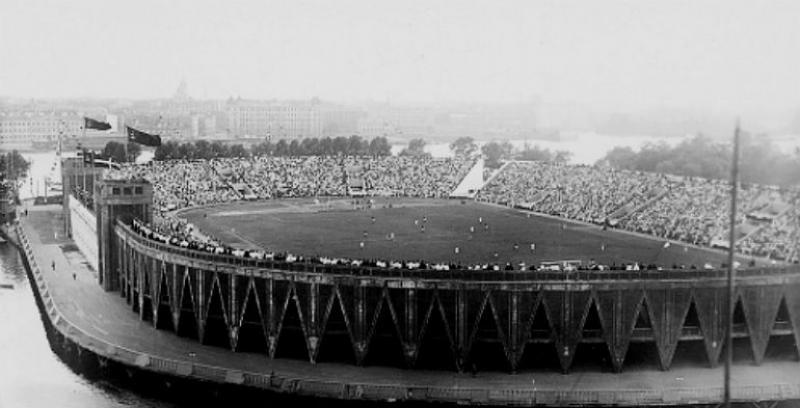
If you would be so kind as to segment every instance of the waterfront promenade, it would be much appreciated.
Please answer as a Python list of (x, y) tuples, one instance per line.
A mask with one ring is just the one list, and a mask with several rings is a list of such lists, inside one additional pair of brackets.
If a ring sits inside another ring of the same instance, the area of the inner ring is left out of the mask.
[[(722, 368), (704, 368), (695, 364), (691, 366), (675, 366), (669, 371), (629, 369), (620, 374), (575, 370), (566, 376), (556, 372), (525, 372), (510, 374), (497, 372), (459, 373), (328, 364), (289, 360), (269, 360), (265, 355), (229, 352), (221, 348), (204, 346), (195, 341), (181, 338), (170, 332), (156, 330), (150, 323), (141, 321), (117, 292), (104, 292), (98, 284), (96, 275), (73, 243), (63, 235), (60, 207), (56, 206), (29, 207), (28, 216), (20, 219), (19, 230), (27, 257), (32, 260), (33, 274), (49, 319), (57, 330), (81, 347), (120, 363), (164, 374), (230, 384), (239, 384), (283, 393), (357, 400), (419, 400), (500, 405), (621, 405), (718, 403), (722, 396)], [(733, 399), (741, 401), (765, 401), (800, 399), (800, 363), (793, 361), (765, 363), (761, 366), (740, 364), (733, 366)]]

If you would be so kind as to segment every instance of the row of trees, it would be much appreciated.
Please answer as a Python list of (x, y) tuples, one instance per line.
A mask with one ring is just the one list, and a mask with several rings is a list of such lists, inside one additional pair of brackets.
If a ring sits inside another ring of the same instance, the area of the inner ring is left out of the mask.
[(154, 160), (187, 159), (206, 159), (236, 157), (250, 157), (250, 151), (241, 144), (225, 144), (218, 141), (211, 142), (204, 140), (200, 140), (193, 143), (189, 142), (181, 143), (174, 141), (167, 141), (156, 148), (154, 155)]
[[(485, 159), (485, 165), (491, 168), (495, 168), (500, 166), (502, 160), (509, 159), (532, 161), (558, 162), (565, 163), (569, 161), (572, 154), (567, 151), (552, 151), (546, 148), (541, 148), (535, 145), (531, 147), (527, 145), (521, 150), (516, 150), (512, 144), (506, 141), (502, 142), (493, 141), (480, 146), (480, 151)], [(460, 137), (450, 144), (450, 148), (456, 156), (464, 156), (469, 157), (477, 154), (478, 150), (478, 146), (472, 137)]]
[[(274, 142), (266, 141), (247, 147), (241, 144), (226, 144), (219, 141), (210, 142), (205, 140), (181, 143), (174, 141), (167, 141), (157, 148), (154, 155), (154, 160), (187, 159), (203, 159), (258, 156), (268, 155), (275, 156), (326, 156), (337, 155), (360, 156), (387, 156), (391, 154), (391, 146), (385, 137), (379, 137), (369, 140), (354, 135), (349, 137), (323, 138), (307, 138), (288, 141), (284, 139)], [(462, 137), (451, 143), (450, 147), (456, 156), (472, 157), (480, 152), (485, 158), (488, 167), (498, 167), (503, 159), (533, 160), (565, 162), (570, 159), (570, 153), (563, 151), (553, 151), (535, 146), (516, 151), (510, 143), (494, 141), (479, 147), (472, 137)], [(102, 157), (111, 159), (117, 162), (132, 162), (141, 152), (140, 145), (133, 143), (124, 144), (112, 141), (107, 144), (101, 153)], [(424, 139), (418, 138), (409, 141), (408, 145), (399, 153), (403, 156), (431, 156), (424, 150), (427, 144)]]
[(391, 153), (387, 138), (379, 137), (369, 141), (358, 136), (350, 137), (322, 138), (308, 138), (289, 141), (282, 139), (274, 143), (266, 141), (253, 145), (249, 149), (240, 144), (225, 144), (218, 141), (210, 142), (203, 140), (192, 143), (181, 143), (170, 141), (164, 143), (155, 150), (154, 160), (184, 159), (206, 159), (232, 157), (243, 157), (268, 155), (275, 156), (330, 156), (337, 155), (386, 156)]
[(386, 137), (378, 137), (370, 140), (354, 135), (349, 137), (306, 138), (299, 140), (295, 139), (290, 142), (283, 139), (274, 144), (268, 141), (263, 142), (253, 147), (253, 154), (283, 156), (333, 156), (337, 155), (360, 156), (386, 156), (391, 154), (391, 147)]
[[(729, 179), (731, 170), (732, 144), (715, 141), (702, 134), (673, 146), (662, 143), (645, 144), (641, 149), (635, 150), (629, 147), (616, 147), (597, 163), (621, 169), (663, 173), (714, 179)], [(740, 152), (740, 178), (741, 182), (788, 186), (797, 184), (800, 179), (800, 150), (796, 150), (792, 153), (781, 152), (777, 147), (757, 135), (745, 135), (741, 137)]]

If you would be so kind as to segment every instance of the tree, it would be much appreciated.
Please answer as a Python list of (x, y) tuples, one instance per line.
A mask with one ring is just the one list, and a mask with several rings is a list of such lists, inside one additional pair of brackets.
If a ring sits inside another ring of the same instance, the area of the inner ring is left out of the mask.
[(10, 152), (0, 155), (0, 172), (7, 180), (16, 180), (25, 177), (30, 167), (30, 163), (24, 159), (24, 158), (17, 150), (13, 150)]
[(369, 144), (368, 152), (372, 156), (389, 156), (391, 153), (391, 147), (388, 141), (385, 137), (375, 137)]
[(426, 145), (425, 139), (417, 138), (409, 141), (408, 146), (402, 151), (401, 151), (400, 155), (407, 156), (430, 156), (430, 154), (423, 151)]
[(211, 158), (218, 158), (231, 157), (228, 146), (219, 141), (215, 141), (210, 144), (210, 150)]
[(275, 156), (287, 156), (289, 153), (289, 146), (288, 142), (284, 139), (281, 139), (276, 143), (275, 148), (273, 152)]
[(333, 140), (329, 137), (325, 137), (327, 138), (322, 139), (319, 144), (319, 151), (320, 155), (329, 156), (334, 154)]
[(113, 161), (120, 163), (125, 162), (134, 162), (135, 160), (141, 152), (141, 147), (135, 143), (127, 143), (127, 145), (116, 141), (109, 141), (104, 147), (101, 153), (101, 156)]
[(645, 157), (640, 157), (639, 166), (641, 170), (680, 175), (710, 178), (726, 178), (730, 168), (730, 157), (729, 146), (720, 143), (716, 143), (701, 134), (691, 139), (682, 142), (673, 148), (662, 144), (656, 154), (645, 146), (641, 151), (645, 153)]
[(478, 149), (477, 145), (472, 137), (460, 137), (450, 144), (450, 148), (453, 152), (455, 156), (460, 157), (469, 157), (473, 155)]
[(178, 143), (174, 141), (167, 141), (156, 148), (154, 155), (154, 160), (160, 161), (178, 158), (177, 151), (179, 147)]
[(631, 164), (635, 170), (646, 171), (655, 171), (655, 168), (660, 164), (668, 160), (671, 155), (671, 148), (665, 143), (662, 142), (657, 144), (651, 143), (645, 144), (640, 150), (635, 161)]
[(362, 137), (355, 135), (351, 135), (348, 140), (348, 148), (347, 155), (357, 156), (366, 155), (368, 148), (368, 143), (360, 138)]
[(135, 162), (137, 157), (141, 154), (141, 147), (139, 144), (135, 143), (127, 143), (127, 147), (126, 151), (127, 155), (126, 161), (129, 162)]
[(526, 145), (525, 149), (513, 156), (516, 160), (552, 162), (561, 163), (567, 163), (571, 159), (572, 153), (565, 150), (559, 150), (554, 152), (547, 148), (541, 148), (537, 145), (530, 147)]
[(176, 159), (185, 159), (183, 160), (193, 159), (196, 157), (194, 149), (194, 145), (187, 143), (181, 143), (176, 151)]
[(194, 147), (192, 150), (193, 155), (187, 158), (194, 159), (209, 159), (213, 157), (211, 145), (208, 141), (204, 140), (199, 140), (194, 143)]
[(273, 154), (274, 146), (268, 139), (264, 141), (251, 147), (251, 152), (253, 156), (265, 156)]
[(342, 154), (346, 154), (347, 150), (349, 146), (349, 142), (347, 138), (342, 136), (334, 138), (332, 142), (332, 146), (333, 154), (336, 155)]
[(288, 149), (289, 156), (299, 156), (303, 153), (300, 148), (300, 145), (297, 139), (293, 139), (290, 143)]
[(100, 154), (102, 157), (119, 163), (126, 162), (125, 151), (125, 146), (121, 143), (114, 141), (109, 141), (104, 147)]
[(558, 150), (557, 152), (556, 150), (554, 157), (553, 156), (553, 161), (559, 163), (568, 163), (571, 159), (573, 155), (573, 153), (569, 151), (565, 150)]
[(304, 155), (321, 155), (320, 148), (320, 144), (319, 139), (315, 138), (306, 138), (302, 140), (300, 147)]
[(753, 135), (744, 133), (741, 137), (740, 150), (741, 154), (740, 167), (741, 180), (746, 183), (774, 184), (787, 186), (797, 184), (800, 173), (800, 157), (781, 152), (776, 146), (772, 144), (766, 135)]
[(490, 168), (496, 168), (500, 166), (502, 159), (510, 158), (513, 151), (513, 147), (509, 142), (505, 141), (501, 143), (494, 141), (484, 145), (481, 150), (485, 158), (485, 165)]
[(234, 144), (229, 147), (228, 151), (229, 157), (242, 158), (246, 158), (250, 156), (250, 152), (241, 144)]
[(630, 147), (622, 147), (618, 146), (607, 152), (603, 158), (599, 160), (597, 164), (603, 164), (620, 169), (630, 169), (635, 165), (637, 158), (637, 153)]

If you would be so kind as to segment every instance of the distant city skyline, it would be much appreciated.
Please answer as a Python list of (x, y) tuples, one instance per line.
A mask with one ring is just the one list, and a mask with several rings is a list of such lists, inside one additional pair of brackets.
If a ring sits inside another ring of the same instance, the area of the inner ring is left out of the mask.
[(317, 98), (339, 102), (446, 103), (460, 102), (577, 104), (602, 112), (634, 112), (657, 109), (673, 109), (739, 116), (745, 121), (785, 117), (800, 111), (800, 27), (800, 3), (739, 1), (590, 2), (576, 1), (439, 2), (423, 1), (232, 1), (138, 1), (134, 2), (7, 0), (0, 3), (0, 96), (31, 98), (169, 98), (182, 80), (188, 81), (190, 94), (199, 99), (304, 99)]

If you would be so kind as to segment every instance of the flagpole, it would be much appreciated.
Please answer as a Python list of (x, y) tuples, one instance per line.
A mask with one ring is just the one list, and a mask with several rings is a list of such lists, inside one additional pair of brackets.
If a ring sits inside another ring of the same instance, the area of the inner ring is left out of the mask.
[(60, 122), (59, 130), (56, 148), (56, 160), (60, 160), (62, 152), (61, 153), (62, 147), (62, 140), (65, 129), (65, 123), (63, 119)]
[(124, 162), (127, 163), (128, 161), (128, 150), (127, 146), (130, 141), (128, 135), (128, 129), (126, 125), (125, 139), (125, 143), (123, 144), (124, 150)]
[(737, 206), (738, 176), (739, 149), (740, 129), (738, 119), (737, 121), (734, 137), (731, 177), (731, 196), (730, 215), (728, 259), (727, 288), (727, 294), (726, 315), (727, 319), (726, 330), (726, 349), (724, 371), (724, 404), (726, 408), (731, 408), (730, 382), (731, 378), (731, 366), (733, 353), (732, 332), (733, 328), (734, 292), (734, 254), (735, 230)]
[[(83, 181), (82, 190), (86, 192), (86, 156), (88, 152), (88, 149), (84, 149), (82, 153), (83, 153), (82, 160), (83, 165), (82, 166), (83, 171), (82, 174)], [(86, 133), (87, 121), (85, 116), (83, 122), (81, 137), (81, 141), (86, 141)]]

